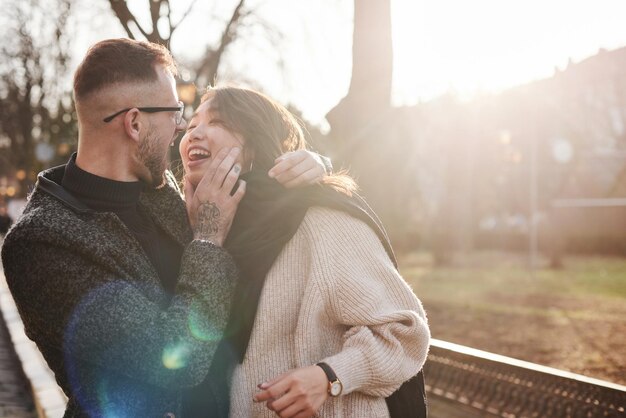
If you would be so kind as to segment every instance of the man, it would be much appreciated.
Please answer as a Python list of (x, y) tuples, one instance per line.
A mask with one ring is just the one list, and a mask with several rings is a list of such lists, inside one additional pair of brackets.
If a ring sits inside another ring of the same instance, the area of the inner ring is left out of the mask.
[[(245, 191), (245, 182), (238, 183), (239, 166), (235, 162), (239, 149), (223, 150), (212, 158), (210, 168), (196, 188), (185, 190), (185, 205), (172, 175), (166, 169), (168, 148), (186, 126), (175, 88), (176, 67), (169, 52), (159, 45), (122, 39), (102, 41), (91, 48), (74, 75), (74, 93), (79, 125), (78, 151), (66, 165), (42, 172), (22, 216), (6, 237), (2, 252), (6, 278), (30, 339), (35, 341), (69, 399), (65, 417), (181, 417), (181, 391), (204, 380), (225, 324), (237, 271), (230, 256), (222, 248), (238, 204)], [(323, 174), (322, 164), (311, 154), (287, 154), (270, 173), (289, 187), (313, 181)]]

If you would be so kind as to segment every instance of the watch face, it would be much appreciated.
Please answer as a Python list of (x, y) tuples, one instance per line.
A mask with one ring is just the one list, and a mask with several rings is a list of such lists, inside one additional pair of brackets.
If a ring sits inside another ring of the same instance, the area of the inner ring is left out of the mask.
[(342, 391), (342, 384), (338, 381), (334, 381), (336, 382), (332, 382), (330, 389), (330, 394), (333, 396), (338, 396)]

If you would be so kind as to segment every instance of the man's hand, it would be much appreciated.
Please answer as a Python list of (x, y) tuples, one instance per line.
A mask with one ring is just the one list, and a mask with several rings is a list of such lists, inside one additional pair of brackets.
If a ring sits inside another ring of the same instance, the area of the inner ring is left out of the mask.
[(326, 168), (320, 156), (313, 152), (303, 149), (286, 153), (282, 155), (275, 160), (276, 165), (269, 171), (268, 175), (276, 180), (284, 186), (288, 188), (319, 183), (326, 173)]
[(242, 179), (232, 197), (231, 192), (237, 182), (241, 169), (240, 164), (235, 164), (237, 157), (241, 151), (239, 148), (228, 149), (224, 148), (217, 154), (195, 189), (189, 181), (185, 178), (184, 189), (185, 199), (189, 218), (195, 239), (209, 240), (216, 245), (221, 246), (225, 240), (235, 215), (237, 207), (245, 192), (245, 183)]
[(324, 372), (319, 366), (315, 365), (291, 370), (268, 382), (260, 384), (259, 388), (263, 391), (254, 396), (254, 402), (267, 402), (266, 406), (277, 413), (281, 417), (306, 418), (314, 416), (321, 406), (329, 396), (328, 391), (328, 379)]

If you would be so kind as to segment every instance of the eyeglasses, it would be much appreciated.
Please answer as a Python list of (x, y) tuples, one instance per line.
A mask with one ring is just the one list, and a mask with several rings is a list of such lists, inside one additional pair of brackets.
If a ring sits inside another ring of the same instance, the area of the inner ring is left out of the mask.
[(114, 119), (117, 116), (121, 114), (129, 111), (136, 108), (138, 110), (142, 112), (150, 113), (154, 113), (168, 111), (175, 111), (175, 120), (177, 125), (181, 125), (183, 114), (184, 108), (184, 104), (182, 101), (178, 101), (179, 107), (133, 107), (124, 109), (117, 112), (103, 119), (103, 122), (107, 123)]

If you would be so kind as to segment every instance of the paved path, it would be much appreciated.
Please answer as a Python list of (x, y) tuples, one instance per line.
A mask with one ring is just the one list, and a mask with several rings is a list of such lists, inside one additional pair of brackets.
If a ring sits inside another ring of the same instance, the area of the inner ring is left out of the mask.
[[(0, 315), (0, 417), (7, 418), (35, 418), (36, 414), (29, 383), (22, 369), (20, 360), (17, 356), (6, 324), (3, 315)], [(0, 272), (1, 280), (5, 279)]]
[[(65, 408), (66, 398), (56, 383), (53, 375), (35, 344), (25, 336), (23, 325), (7, 286), (0, 261), (0, 418), (62, 418)], [(0, 235), (0, 248), (2, 243), (2, 239)]]

